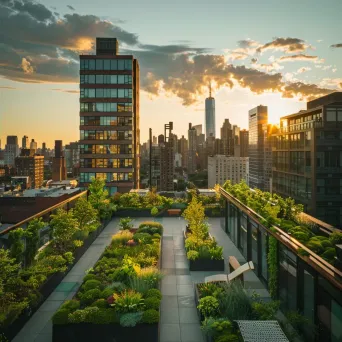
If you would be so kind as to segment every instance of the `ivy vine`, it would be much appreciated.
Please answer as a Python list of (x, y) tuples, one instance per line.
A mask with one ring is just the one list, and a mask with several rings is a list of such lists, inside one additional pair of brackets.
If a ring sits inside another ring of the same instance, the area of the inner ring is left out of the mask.
[(278, 281), (278, 240), (272, 236), (269, 236), (269, 246), (267, 262), (268, 261), (269, 274), (268, 285), (270, 294), (273, 299), (277, 299)]

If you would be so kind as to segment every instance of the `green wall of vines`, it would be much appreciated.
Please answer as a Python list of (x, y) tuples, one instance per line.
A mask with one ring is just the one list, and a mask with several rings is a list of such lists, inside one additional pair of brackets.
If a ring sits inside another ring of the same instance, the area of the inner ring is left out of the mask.
[(278, 243), (277, 239), (271, 236), (269, 236), (269, 240), (268, 263), (269, 274), (268, 283), (269, 291), (272, 298), (275, 299), (277, 298), (278, 288)]

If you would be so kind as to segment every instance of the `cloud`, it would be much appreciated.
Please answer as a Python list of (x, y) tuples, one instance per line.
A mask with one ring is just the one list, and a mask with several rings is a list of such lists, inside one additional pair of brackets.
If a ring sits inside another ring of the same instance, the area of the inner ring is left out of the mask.
[(139, 46), (142, 50), (149, 51), (154, 51), (155, 53), (168, 54), (190, 53), (205, 53), (210, 51), (212, 49), (204, 48), (199, 48), (189, 47), (191, 46), (187, 44), (183, 44), (177, 45), (178, 44), (170, 45), (158, 45), (140, 44)]
[(252, 58), (251, 60), (251, 64), (253, 64), (257, 63), (258, 59), (256, 58)]
[(337, 43), (339, 44), (334, 44), (329, 47), (333, 48), (342, 48), (342, 43)]
[(261, 45), (256, 41), (249, 39), (246, 40), (239, 40), (238, 43), (239, 47), (242, 48), (251, 48), (256, 47)]
[(66, 6), (70, 9), (70, 10), (75, 11), (75, 8), (73, 6), (69, 5)]
[(320, 87), (315, 84), (306, 84), (302, 82), (294, 82), (292, 83), (284, 86), (282, 94), (283, 97), (288, 98), (292, 98), (296, 96), (298, 96), (300, 100), (305, 100), (309, 101), (321, 96), (326, 95), (333, 92), (334, 90), (323, 88)]
[(0, 86), (0, 89), (15, 90), (18, 88), (7, 86)]
[(51, 89), (52, 91), (56, 91), (61, 92), (75, 94), (79, 94), (79, 90), (75, 90), (69, 89), (71, 90), (67, 89), (62, 89), (58, 88), (56, 89)]
[(312, 70), (310, 67), (301, 67), (303, 68), (299, 68), (297, 71), (297, 74), (305, 73), (306, 72)]
[(261, 46), (257, 48), (257, 52), (260, 53), (266, 50), (278, 50), (283, 51), (287, 53), (303, 52), (304, 51), (309, 47), (304, 41), (304, 40), (297, 38), (293, 38), (287, 37), (289, 38), (276, 38), (272, 41)]
[(318, 56), (314, 56), (302, 54), (296, 54), (298, 55), (283, 56), (278, 59), (278, 60), (280, 63), (284, 62), (303, 61), (308, 61), (318, 63), (323, 63), (324, 61), (324, 59), (319, 59), (319, 57)]
[(22, 58), (21, 67), (25, 74), (33, 74), (34, 72), (34, 68), (31, 64), (31, 63), (28, 59), (24, 58)]

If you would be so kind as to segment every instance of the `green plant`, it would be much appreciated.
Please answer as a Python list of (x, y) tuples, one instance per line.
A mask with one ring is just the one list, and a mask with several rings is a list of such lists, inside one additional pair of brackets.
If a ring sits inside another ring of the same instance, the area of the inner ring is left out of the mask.
[(330, 237), (329, 235), (329, 240), (331, 241), (333, 245), (340, 244), (342, 244), (342, 232), (334, 231), (336, 232), (331, 233)]
[(157, 289), (150, 289), (150, 291), (149, 289), (145, 295), (145, 298), (154, 297), (160, 299), (162, 298), (162, 296), (161, 292)]
[(69, 323), (68, 317), (70, 313), (70, 311), (66, 309), (63, 309), (61, 308), (53, 315), (52, 320), (53, 324), (59, 325), (61, 324), (65, 324)]
[(134, 233), (133, 239), (135, 242), (143, 244), (148, 244), (152, 243), (152, 236), (150, 234), (146, 233), (136, 233), (135, 235)]
[(113, 309), (100, 308), (95, 312), (91, 312), (93, 313), (88, 314), (87, 320), (89, 323), (98, 324), (105, 324), (118, 323), (118, 317), (116, 313)]
[(157, 207), (153, 207), (151, 210), (151, 215), (155, 217), (156, 215), (157, 217), (158, 212), (158, 208)]
[(335, 262), (334, 261), (335, 255), (336, 257), (336, 252), (335, 248), (330, 247), (332, 248), (327, 248), (323, 254), (321, 256), (322, 258), (331, 263)]
[(95, 301), (96, 300), (101, 298), (101, 293), (100, 289), (96, 288), (97, 289), (92, 289), (82, 294), (83, 293), (79, 293), (79, 296), (82, 304), (85, 305), (89, 305)]
[(199, 252), (194, 250), (189, 250), (187, 253), (187, 259), (192, 260), (197, 260), (199, 257)]
[(136, 292), (132, 290), (125, 290), (125, 291), (119, 294), (113, 294), (113, 298), (114, 300), (113, 304), (111, 304), (115, 309), (116, 312), (120, 313), (137, 312), (143, 309), (144, 307), (144, 299), (143, 299), (141, 294)]
[(223, 247), (219, 246), (215, 246), (217, 247), (209, 248), (209, 254), (210, 252), (211, 259), (218, 260), (222, 260), (223, 258)]
[(128, 230), (132, 228), (133, 228), (132, 220), (133, 221), (131, 218), (127, 217), (128, 218), (121, 218), (119, 223), (120, 229), (121, 230)]
[(80, 230), (81, 230), (89, 232), (95, 231), (100, 225), (99, 216), (98, 210), (97, 210), (92, 206), (91, 202), (86, 200), (86, 198), (82, 197), (76, 201), (76, 205), (75, 206), (72, 210), (73, 210), (73, 215), (74, 217), (78, 222)]
[(114, 281), (125, 282), (123, 283), (127, 282), (130, 277), (136, 276), (138, 271), (140, 271), (140, 265), (135, 263), (132, 258), (131, 258), (126, 255), (123, 260), (122, 262), (122, 266), (116, 269), (113, 274), (112, 279)]
[(61, 306), (60, 309), (64, 309), (70, 311), (74, 311), (80, 308), (80, 302), (77, 300), (67, 300), (69, 301), (65, 301)]
[(66, 251), (68, 247), (72, 242), (72, 238), (75, 232), (79, 230), (79, 225), (77, 220), (73, 216), (72, 211), (67, 212), (62, 209), (58, 209), (56, 214), (50, 216), (53, 218), (50, 222), (50, 226), (52, 227), (52, 232), (53, 242), (55, 246), (56, 250), (62, 251)]
[(218, 313), (219, 306), (219, 302), (218, 301), (215, 297), (211, 296), (208, 296), (204, 297), (199, 300), (199, 304), (197, 307), (202, 315), (205, 317), (214, 316)]
[(269, 291), (272, 298), (277, 298), (278, 286), (278, 243), (277, 239), (270, 235), (269, 240), (269, 249), (268, 253), (267, 258), (269, 273), (269, 277), (268, 281)]
[(86, 310), (77, 310), (73, 312), (68, 314), (68, 321), (75, 324), (85, 322), (87, 317), (88, 313)]
[(73, 244), (75, 248), (78, 248), (82, 246), (83, 245), (83, 241), (81, 240), (73, 240)]
[(208, 283), (202, 283), (198, 284), (198, 288), (200, 296), (201, 297), (212, 296), (216, 297), (223, 291), (222, 287), (218, 286), (216, 283), (210, 282)]
[(102, 299), (106, 299), (112, 295), (114, 291), (112, 288), (108, 287), (104, 289), (101, 293), (101, 297)]
[(65, 259), (67, 263), (71, 265), (72, 264), (74, 260), (74, 256), (73, 256), (72, 252), (67, 252), (63, 254), (63, 258)]
[(163, 231), (163, 229), (162, 225), (158, 222), (148, 221), (144, 221), (146, 222), (141, 223), (138, 228), (137, 233), (140, 232), (138, 233), (142, 232), (152, 234), (156, 234), (156, 233), (161, 235)]
[(129, 288), (133, 289), (134, 290), (143, 294), (147, 292), (149, 289), (153, 288), (153, 284), (152, 284), (144, 279), (136, 276), (129, 278), (128, 283)]
[(252, 309), (256, 320), (275, 320), (275, 318), (276, 314), (279, 309), (280, 305), (280, 301), (273, 301), (265, 302), (261, 300), (258, 298), (257, 300), (252, 302)]
[(45, 224), (42, 220), (42, 218), (38, 218), (40, 219), (34, 219), (30, 221), (25, 231), (26, 244), (25, 255), (26, 264), (27, 266), (31, 265), (37, 253), (39, 245), (39, 231), (44, 228)]
[(10, 243), (11, 243), (10, 250), (10, 257), (15, 259), (17, 262), (21, 262), (23, 257), (23, 253), (25, 248), (24, 244), (23, 239), (25, 235), (25, 231), (21, 228), (17, 228), (9, 232), (9, 234), (8, 238)]
[(131, 312), (133, 313), (129, 313), (123, 314), (120, 318), (120, 325), (124, 327), (133, 327), (139, 322), (140, 322), (143, 316), (143, 312)]
[(215, 342), (238, 342), (239, 340), (238, 336), (235, 334), (225, 334), (220, 336), (215, 339)]
[(159, 310), (161, 300), (158, 298), (152, 297), (150, 297), (145, 299), (145, 305), (146, 309), (152, 309)]
[(101, 289), (102, 287), (102, 285), (100, 281), (96, 280), (87, 280), (82, 286), (82, 290), (86, 292), (92, 289)]
[(315, 237), (312, 237), (307, 244), (307, 247), (315, 253), (321, 254), (319, 253), (323, 252), (324, 248), (322, 245), (321, 241)]
[[(92, 303), (91, 306), (94, 306), (100, 308), (107, 308), (108, 306), (108, 301), (107, 303), (106, 299), (100, 298), (102, 299), (99, 299)], [(107, 299), (109, 297), (108, 295)]]
[(158, 323), (159, 321), (159, 311), (152, 309), (150, 309), (143, 312), (142, 321), (144, 323), (151, 324)]
[(113, 235), (112, 240), (113, 243), (122, 244), (126, 244), (127, 242), (133, 238), (133, 233), (127, 230), (122, 230), (124, 231), (119, 231), (117, 234)]

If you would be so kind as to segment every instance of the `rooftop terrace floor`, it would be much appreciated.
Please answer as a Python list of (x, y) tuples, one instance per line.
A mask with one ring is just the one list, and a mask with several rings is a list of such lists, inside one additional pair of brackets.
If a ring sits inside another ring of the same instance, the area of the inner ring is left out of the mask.
[[(186, 223), (182, 217), (164, 217), (155, 220), (163, 224), (164, 228), (162, 250), (162, 270), (165, 275), (161, 285), (162, 295), (160, 327), (160, 342), (204, 342), (200, 328), (200, 323), (195, 306), (194, 293), (194, 283), (203, 282), (206, 276), (220, 273), (222, 272), (190, 272), (185, 252), (183, 234)], [(59, 285), (26, 324), (13, 341), (18, 342), (52, 342), (52, 327), (51, 318), (63, 302), (72, 298), (81, 284), (86, 270), (94, 266), (104, 250), (106, 246), (110, 244), (112, 235), (119, 230), (119, 218), (114, 218), (106, 227), (81, 258), (70, 271)], [(219, 245), (224, 247), (224, 257), (226, 261), (229, 256), (235, 256), (241, 265), (246, 261), (240, 252), (221, 228), (221, 218), (210, 218), (209, 223), (211, 227), (210, 234), (215, 237)], [(269, 298), (269, 294), (257, 276), (252, 272), (247, 272), (245, 276), (245, 287), (257, 293), (263, 298)], [(135, 218), (135, 227), (149, 218)]]

